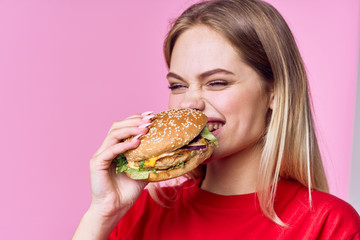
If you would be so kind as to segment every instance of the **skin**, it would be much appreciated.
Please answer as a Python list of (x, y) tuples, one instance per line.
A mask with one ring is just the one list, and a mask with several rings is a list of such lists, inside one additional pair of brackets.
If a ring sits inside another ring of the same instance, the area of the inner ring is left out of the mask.
[[(197, 109), (203, 112), (209, 117), (210, 123), (224, 124), (223, 127), (213, 132), (219, 140), (219, 148), (215, 149), (213, 157), (207, 161), (207, 172), (200, 188), (205, 190), (224, 195), (244, 194), (254, 191), (261, 151), (257, 143), (265, 130), (267, 113), (272, 107), (272, 93), (265, 90), (264, 82), (258, 74), (251, 67), (244, 63), (239, 55), (223, 36), (208, 28), (203, 26), (194, 26), (180, 35), (173, 50), (168, 78), (169, 84), (172, 89), (169, 98), (169, 108), (190, 108)], [(81, 220), (73, 239), (106, 239), (117, 224), (138, 198), (146, 183), (130, 179), (123, 173), (116, 175), (110, 173), (111, 161), (119, 154), (138, 146), (140, 140), (121, 142), (129, 137), (147, 133), (148, 128), (139, 128), (142, 124), (150, 123), (151, 119), (143, 119), (147, 114), (137, 114), (113, 124), (103, 142), (90, 161), (90, 173), (92, 200), (91, 205)]]
[(216, 148), (211, 159), (207, 161), (207, 171), (201, 187), (208, 191), (224, 195), (243, 194), (255, 191), (258, 165), (260, 160), (261, 150), (257, 143), (265, 131), (266, 123), (266, 115), (271, 108), (273, 96), (271, 92), (265, 90), (265, 83), (259, 74), (242, 60), (238, 53), (222, 35), (205, 26), (199, 25), (185, 31), (176, 42), (172, 54), (168, 79), (171, 91), (169, 101), (169, 108), (190, 108), (197, 109), (205, 113), (209, 118), (209, 123), (224, 123), (223, 127), (213, 132), (219, 142), (220, 147)]

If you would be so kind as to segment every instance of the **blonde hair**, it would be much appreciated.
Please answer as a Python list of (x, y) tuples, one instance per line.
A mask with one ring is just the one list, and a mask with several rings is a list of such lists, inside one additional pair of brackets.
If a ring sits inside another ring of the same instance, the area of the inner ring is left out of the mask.
[(309, 204), (311, 208), (311, 189), (328, 192), (328, 187), (314, 128), (306, 71), (303, 62), (291, 31), (285, 21), (277, 10), (269, 4), (259, 0), (216, 0), (202, 2), (194, 5), (187, 9), (174, 23), (168, 34), (164, 44), (164, 55), (169, 68), (173, 48), (178, 37), (186, 30), (196, 25), (204, 25), (211, 28), (226, 37), (247, 64), (257, 71), (268, 85), (272, 86), (274, 97), (273, 108), (264, 138), (262, 154), (257, 185), (257, 192), (261, 209), (265, 216), (280, 225), (285, 226), (274, 210), (274, 200), (279, 177), (296, 180), (309, 189)]

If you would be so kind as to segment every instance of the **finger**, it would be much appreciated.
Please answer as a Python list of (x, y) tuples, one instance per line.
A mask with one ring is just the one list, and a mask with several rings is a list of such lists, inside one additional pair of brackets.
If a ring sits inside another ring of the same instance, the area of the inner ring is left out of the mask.
[(134, 115), (127, 118), (123, 120), (114, 122), (111, 127), (109, 131), (109, 132), (114, 129), (126, 127), (135, 126), (139, 126), (142, 124), (151, 122), (151, 121), (154, 116), (153, 114), (148, 115), (144, 116), (137, 114), (139, 115)]
[(136, 126), (140, 126), (142, 123), (142, 118), (139, 116), (135, 117), (135, 116), (131, 117), (130, 119), (130, 117), (123, 120), (113, 122), (113, 123), (110, 128), (108, 132), (108, 135), (112, 130), (126, 127)]
[(131, 149), (135, 148), (139, 145), (140, 141), (141, 140), (137, 139), (133, 141), (119, 143), (111, 146), (99, 154), (94, 156), (91, 160), (90, 163), (90, 167), (91, 171), (96, 171), (107, 170), (109, 169), (114, 158), (120, 154), (125, 152)]
[[(147, 117), (152, 118), (154, 115), (153, 111), (147, 111), (140, 114), (135, 114), (128, 117), (126, 119), (142, 118), (146, 118)], [(152, 117), (149, 117), (150, 116)]]
[(139, 126), (125, 127), (118, 129), (114, 129), (109, 132), (102, 144), (96, 152), (95, 154), (97, 154), (103, 151), (107, 148), (120, 142), (125, 139), (129, 138), (132, 136), (140, 136), (146, 134), (149, 130), (147, 126), (143, 124)]
[[(131, 118), (113, 123), (112, 127), (111, 128), (108, 133), (108, 134), (99, 150), (97, 152), (101, 151), (105, 148), (109, 147), (111, 145), (121, 141), (132, 136), (143, 135), (147, 133), (148, 129), (148, 128), (151, 124), (152, 119), (154, 115), (151, 114), (141, 118), (138, 116), (132, 116)], [(133, 130), (129, 132), (120, 129), (125, 129), (127, 128), (131, 128)], [(138, 127), (139, 129), (134, 128), (134, 127)]]
[(142, 116), (146, 116), (151, 115), (155, 112), (151, 111), (147, 111), (145, 112), (144, 112), (140, 115)]
[(139, 117), (144, 117), (149, 115), (153, 115), (155, 113), (152, 111), (146, 111), (140, 114), (135, 114), (128, 117), (128, 118)]

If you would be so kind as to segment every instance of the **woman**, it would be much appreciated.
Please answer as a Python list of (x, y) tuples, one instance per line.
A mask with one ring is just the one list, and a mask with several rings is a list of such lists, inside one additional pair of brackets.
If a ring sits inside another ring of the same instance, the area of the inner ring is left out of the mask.
[(129, 137), (144, 134), (148, 131), (146, 124), (151, 122), (151, 113), (138, 114), (114, 123), (103, 143), (90, 162), (92, 194), (92, 203), (80, 223), (73, 239), (106, 239), (110, 234), (110, 239), (254, 239), (265, 237), (269, 239), (360, 239), (360, 217), (353, 208), (341, 200), (326, 193), (328, 189), (313, 125), (306, 75), (300, 55), (290, 30), (280, 14), (269, 4), (256, 0), (224, 0), (197, 3), (183, 13), (174, 24), (165, 41), (164, 50), (169, 72), (167, 76), (170, 90), (169, 108), (193, 108), (204, 112), (209, 118), (209, 127), (218, 126), (213, 133), (218, 139), (219, 146), (203, 166), (195, 181), (189, 180), (175, 188), (164, 188), (160, 190), (143, 191), (145, 183), (131, 180), (122, 174), (115, 176), (111, 168), (111, 160), (119, 154), (137, 146), (141, 140), (137, 139), (131, 142), (119, 142)]

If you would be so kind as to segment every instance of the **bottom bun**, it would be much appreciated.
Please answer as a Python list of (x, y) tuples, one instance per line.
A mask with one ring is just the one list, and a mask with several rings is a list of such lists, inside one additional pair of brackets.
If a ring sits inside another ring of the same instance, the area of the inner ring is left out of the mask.
[[(178, 177), (190, 172), (196, 168), (203, 162), (210, 157), (213, 152), (214, 146), (213, 142), (209, 142), (205, 150), (200, 151), (195, 155), (190, 158), (190, 159), (186, 161), (184, 167), (179, 167), (174, 169), (168, 170), (158, 170), (157, 173), (150, 172), (149, 175), (148, 179), (142, 179), (142, 181), (151, 182), (156, 182), (163, 181)], [(127, 176), (131, 178), (131, 173), (126, 173)]]

